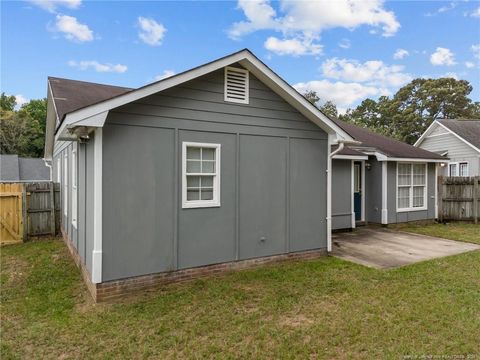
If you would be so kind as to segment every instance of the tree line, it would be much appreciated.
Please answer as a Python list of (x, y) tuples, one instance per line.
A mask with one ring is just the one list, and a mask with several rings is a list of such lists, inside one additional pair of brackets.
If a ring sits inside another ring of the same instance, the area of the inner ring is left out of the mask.
[(2, 92), (0, 100), (0, 154), (17, 154), (23, 157), (33, 157), (37, 158), (43, 156), (44, 148), (47, 107), (47, 99), (30, 100), (29, 102), (24, 104), (17, 111), (15, 108), (17, 104), (15, 96), (9, 96)]
[[(480, 119), (480, 102), (474, 102), (468, 97), (473, 89), (471, 84), (465, 80), (457, 80), (453, 78), (425, 79), (419, 77), (398, 90), (392, 97), (382, 96), (375, 100), (368, 98), (362, 101), (356, 108), (350, 109), (344, 114), (339, 114), (336, 105), (330, 101), (322, 102), (314, 91), (309, 91), (302, 95), (328, 116), (335, 117), (347, 122), (368, 128), (373, 131), (408, 143), (413, 144), (433, 121), (438, 118), (475, 119)], [(31, 100), (16, 110), (16, 98), (2, 93), (0, 101), (0, 154), (17, 154), (23, 157), (42, 157), (44, 149), (47, 106), (47, 99)]]
[(347, 122), (364, 127), (381, 134), (410, 144), (414, 143), (435, 119), (445, 118), (454, 119), (480, 119), (480, 102), (474, 102), (468, 96), (473, 89), (471, 84), (465, 80), (457, 80), (453, 78), (423, 79), (418, 77), (399, 89), (392, 97), (382, 96), (375, 100), (368, 98), (364, 100), (354, 109), (348, 109), (345, 114), (338, 114), (336, 105), (330, 101), (322, 102), (314, 91), (309, 91), (303, 94), (306, 98), (328, 116), (334, 117)]

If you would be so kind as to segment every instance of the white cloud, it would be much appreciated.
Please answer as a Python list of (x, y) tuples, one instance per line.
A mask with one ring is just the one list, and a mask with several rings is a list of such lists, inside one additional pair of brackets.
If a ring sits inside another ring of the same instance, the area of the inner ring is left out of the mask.
[(409, 53), (407, 50), (399, 48), (399, 49), (396, 50), (393, 56), (393, 58), (398, 60), (406, 57), (410, 54)]
[(435, 66), (443, 65), (450, 66), (455, 65), (456, 63), (454, 58), (454, 54), (447, 48), (437, 47), (435, 52), (431, 54), (430, 59), (431, 64)]
[(480, 18), (480, 6), (477, 8), (471, 13), (470, 14), (471, 17), (475, 17)]
[[(229, 31), (229, 36), (233, 39), (238, 39), (247, 34), (260, 30), (272, 30), (282, 33), (284, 39), (279, 41), (290, 41), (288, 46), (292, 46), (292, 40), (297, 39), (295, 47), (305, 39), (319, 39), (321, 32), (327, 29), (340, 27), (352, 30), (360, 26), (365, 25), (377, 28), (381, 28), (383, 36), (392, 36), (397, 32), (400, 26), (393, 12), (385, 10), (383, 6), (383, 0), (357, 1), (346, 0), (326, 1), (306, 1), (282, 0), (279, 5), (279, 11), (283, 14), (279, 15), (268, 0), (238, 0), (238, 8), (244, 12), (246, 20), (233, 23)], [(312, 51), (305, 51), (305, 54), (312, 54)], [(297, 54), (298, 50), (291, 53)]]
[(468, 68), (474, 68), (475, 66), (476, 65), (472, 62), (469, 61), (465, 62), (465, 66)]
[(386, 87), (397, 87), (403, 85), (412, 79), (411, 75), (403, 72), (404, 66), (396, 65), (389, 66), (378, 60), (372, 60), (361, 63), (356, 60), (340, 59), (336, 58), (332, 58), (325, 61), (321, 66), (322, 71), (324, 76), (334, 79), (339, 80), (355, 82), (365, 82), (371, 85), (378, 85)]
[(57, 8), (63, 6), (72, 9), (76, 9), (80, 7), (82, 1), (80, 0), (30, 0), (31, 3), (41, 8), (50, 12), (55, 12)]
[(69, 66), (74, 67), (80, 70), (86, 70), (91, 68), (98, 72), (105, 72), (122, 73), (126, 72), (128, 68), (126, 65), (105, 63), (103, 64), (93, 60), (87, 61), (79, 61), (79, 62), (71, 60), (68, 63)]
[(459, 79), (459, 77), (457, 73), (455, 72), (448, 72), (444, 74), (439, 77), (448, 78), (453, 78), (457, 80)]
[(138, 25), (141, 30), (138, 35), (141, 40), (145, 43), (152, 46), (157, 46), (161, 44), (167, 30), (161, 23), (157, 23), (153, 18), (138, 17)]
[(15, 95), (15, 99), (16, 103), (15, 109), (17, 110), (21, 108), (21, 106), (29, 102), (29, 99), (25, 98), (23, 95), (19, 94), (17, 95)]
[(176, 74), (175, 73), (173, 70), (164, 70), (163, 73), (154, 77), (154, 81), (158, 81), (172, 76)]
[(470, 48), (473, 53), (474, 57), (478, 59), (480, 59), (480, 44), (475, 44), (470, 47), (472, 48)]
[(351, 43), (349, 39), (344, 38), (344, 39), (341, 40), (338, 45), (340, 46), (338, 47), (345, 49), (349, 49), (351, 47)]
[(54, 30), (63, 33), (65, 38), (69, 40), (77, 41), (82, 42), (92, 41), (94, 37), (93, 36), (93, 31), (89, 29), (87, 25), (79, 23), (77, 19), (74, 17), (66, 15), (56, 15), (56, 22)]
[(275, 53), (278, 55), (291, 55), (295, 56), (304, 55), (318, 55), (322, 53), (323, 46), (319, 44), (314, 43), (313, 40), (308, 39), (304, 40), (298, 39), (286, 39), (282, 40), (275, 37), (270, 37), (266, 40), (264, 45), (266, 49)]
[(438, 14), (444, 13), (452, 10), (457, 6), (457, 2), (455, 2), (453, 1), (439, 8), (435, 11), (433, 12), (426, 13), (425, 16), (434, 16)]
[(350, 106), (355, 103), (368, 97), (373, 97), (383, 95), (389, 95), (390, 93), (387, 89), (379, 88), (372, 86), (368, 86), (354, 82), (332, 82), (328, 80), (319, 80), (317, 81), (311, 81), (303, 83), (298, 83), (294, 85), (294, 88), (301, 93), (311, 90), (315, 91), (322, 101), (331, 101), (341, 108), (345, 108)]

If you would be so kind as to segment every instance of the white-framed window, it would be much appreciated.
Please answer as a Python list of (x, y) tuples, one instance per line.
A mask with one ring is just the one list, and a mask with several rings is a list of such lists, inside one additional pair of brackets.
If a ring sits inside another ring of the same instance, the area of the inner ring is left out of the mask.
[(61, 159), (60, 155), (57, 159), (56, 173), (57, 177), (57, 182), (60, 183), (61, 183)]
[(224, 101), (246, 104), (250, 103), (249, 102), (249, 74), (248, 70), (243, 69), (234, 67), (225, 67), (224, 92)]
[(469, 164), (466, 160), (461, 162), (452, 162), (448, 163), (448, 176), (454, 177), (459, 176), (465, 177), (469, 176)]
[(71, 172), (72, 194), (72, 224), (76, 229), (77, 225), (77, 201), (78, 197), (77, 184), (78, 181), (77, 176), (77, 143), (74, 143), (73, 145), (72, 156)]
[(182, 147), (182, 208), (220, 207), (220, 159), (221, 145), (219, 144), (188, 142), (183, 142)]
[(397, 163), (397, 211), (425, 210), (427, 207), (427, 164), (423, 163), (403, 163)]
[(63, 182), (63, 189), (64, 213), (67, 217), (68, 211), (68, 155), (66, 151), (64, 155)]

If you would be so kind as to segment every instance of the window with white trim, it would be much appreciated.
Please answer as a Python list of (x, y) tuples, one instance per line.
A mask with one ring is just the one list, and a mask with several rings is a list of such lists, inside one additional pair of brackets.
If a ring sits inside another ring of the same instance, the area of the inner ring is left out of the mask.
[(249, 104), (249, 72), (244, 69), (233, 67), (225, 67), (225, 77), (224, 100), (230, 102)]
[(397, 210), (418, 210), (426, 208), (427, 182), (427, 164), (421, 163), (397, 163)]
[(469, 166), (468, 162), (464, 161), (462, 162), (450, 162), (448, 165), (448, 175), (452, 177), (460, 176), (465, 177), (469, 176)]
[(67, 209), (68, 207), (68, 155), (66, 152), (64, 155), (64, 167), (63, 171), (64, 175), (63, 182), (63, 188), (64, 206), (64, 214), (67, 215), (68, 213)]
[(60, 155), (57, 159), (57, 165), (56, 169), (57, 181), (59, 183), (61, 183), (61, 159)]
[(73, 143), (72, 158), (71, 176), (72, 188), (72, 224), (76, 229), (77, 225), (77, 193), (78, 195), (77, 186), (77, 143)]
[(189, 208), (212, 207), (220, 206), (220, 154), (221, 144), (183, 142), (182, 151), (182, 208)]

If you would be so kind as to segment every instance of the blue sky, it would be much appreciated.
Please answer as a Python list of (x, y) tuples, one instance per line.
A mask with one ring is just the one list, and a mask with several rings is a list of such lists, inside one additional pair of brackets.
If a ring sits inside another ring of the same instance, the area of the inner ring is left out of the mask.
[(354, 106), (367, 97), (376, 98), (381, 95), (393, 93), (412, 78), (451, 76), (468, 80), (474, 87), (471, 98), (480, 101), (480, 1), (364, 1), (353, 4), (347, 0), (311, 2), (305, 1), (197, 1), (193, 2), (127, 1), (38, 0), (34, 1), (1, 1), (1, 89), (8, 94), (17, 95), (19, 100), (46, 97), (47, 75), (132, 87), (138, 87), (167, 75), (180, 72), (243, 48), (248, 48), (287, 81), (301, 91), (315, 89), (323, 100), (333, 100), (341, 110)]

